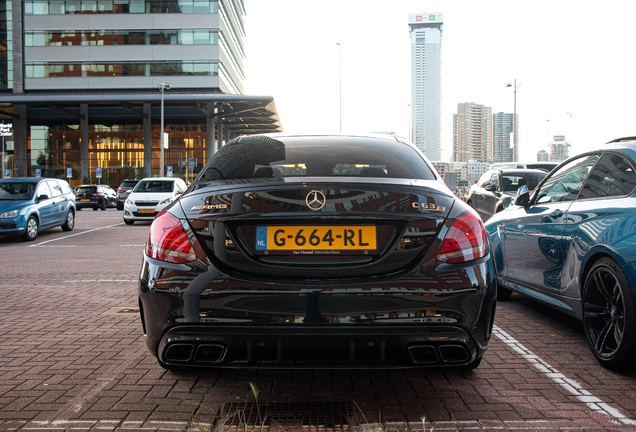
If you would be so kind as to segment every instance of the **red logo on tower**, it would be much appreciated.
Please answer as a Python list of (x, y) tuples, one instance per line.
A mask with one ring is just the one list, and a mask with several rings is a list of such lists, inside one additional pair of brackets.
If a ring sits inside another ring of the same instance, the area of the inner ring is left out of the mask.
[(422, 17), (423, 16), (420, 15), (416, 16), (416, 21), (422, 21)]

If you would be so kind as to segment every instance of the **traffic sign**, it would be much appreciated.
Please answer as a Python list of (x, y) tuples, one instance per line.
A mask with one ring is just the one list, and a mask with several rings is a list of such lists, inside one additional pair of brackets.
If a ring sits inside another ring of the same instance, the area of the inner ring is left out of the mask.
[(66, 174), (67, 178), (72, 178), (72, 168), (68, 168), (66, 169), (67, 173)]
[(173, 173), (172, 166), (166, 166), (166, 172), (168, 177), (172, 177)]
[(4, 178), (10, 178), (11, 176), (11, 170), (9, 169), (5, 169), (4, 172)]
[(187, 161), (178, 161), (178, 167), (185, 167), (187, 165)]
[(96, 168), (96, 178), (102, 178), (102, 168)]
[(35, 177), (41, 177), (41, 169), (35, 169)]
[(13, 127), (12, 123), (1, 123), (0, 126), (0, 136), (4, 137), (6, 136), (8, 137), (13, 135)]

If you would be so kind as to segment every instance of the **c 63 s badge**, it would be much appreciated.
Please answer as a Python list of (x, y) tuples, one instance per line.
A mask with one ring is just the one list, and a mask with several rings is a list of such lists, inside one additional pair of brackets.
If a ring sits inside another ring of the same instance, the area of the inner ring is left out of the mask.
[(191, 211), (202, 210), (212, 210), (223, 209), (227, 209), (227, 204), (218, 204), (214, 205), (207, 205), (195, 206), (191, 208)]
[(413, 208), (420, 209), (425, 211), (436, 212), (444, 212), (447, 208), (443, 206), (436, 206), (436, 204), (432, 203), (425, 203), (413, 202), (412, 205)]

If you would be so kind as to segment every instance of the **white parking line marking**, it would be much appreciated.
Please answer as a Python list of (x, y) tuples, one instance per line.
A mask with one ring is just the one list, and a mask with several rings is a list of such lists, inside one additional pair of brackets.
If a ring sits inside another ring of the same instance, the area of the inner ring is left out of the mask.
[(138, 245), (120, 245), (120, 247), (144, 247), (145, 245), (146, 244), (142, 244)]
[(62, 237), (50, 240), (45, 241), (37, 244), (26, 246), (29, 247), (38, 247), (44, 244), (56, 241), (61, 240), (80, 235), (99, 230), (106, 228), (109, 228), (125, 224), (123, 223), (124, 222), (120, 223), (103, 227), (96, 228), (86, 231), (69, 235)]
[(497, 326), (493, 326), (493, 333), (513, 350), (518, 353), (527, 360), (540, 371), (555, 382), (560, 385), (586, 405), (593, 410), (614, 418), (627, 425), (636, 425), (636, 420), (629, 419), (617, 410), (602, 402), (602, 400), (594, 396), (588, 391), (583, 389), (579, 383), (566, 377), (543, 360), (537, 356)]

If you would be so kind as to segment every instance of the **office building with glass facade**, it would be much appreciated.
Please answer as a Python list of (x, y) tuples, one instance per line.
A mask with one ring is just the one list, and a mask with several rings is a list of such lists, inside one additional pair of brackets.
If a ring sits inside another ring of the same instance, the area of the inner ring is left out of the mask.
[(244, 96), (244, 0), (186, 0), (164, 1), (132, 0), (89, 1), (67, 0), (0, 0), (5, 9), (0, 29), (6, 31), (5, 62), (0, 59), (0, 119), (13, 124), (14, 137), (7, 140), (7, 155), (4, 165), (15, 176), (33, 176), (38, 168), (43, 176), (66, 177), (66, 168), (73, 168), (72, 185), (95, 179), (96, 168), (102, 168), (102, 182), (117, 186), (123, 178), (159, 175), (161, 168), (161, 119), (163, 114), (167, 145), (164, 165), (173, 167), (173, 175), (185, 178), (185, 171), (176, 163), (196, 157), (200, 168), (224, 142), (238, 135), (282, 130), (272, 96)]

